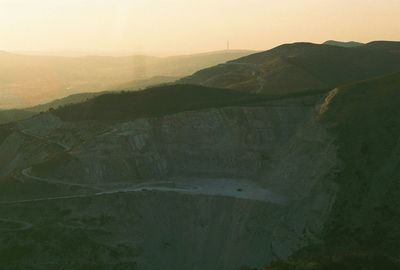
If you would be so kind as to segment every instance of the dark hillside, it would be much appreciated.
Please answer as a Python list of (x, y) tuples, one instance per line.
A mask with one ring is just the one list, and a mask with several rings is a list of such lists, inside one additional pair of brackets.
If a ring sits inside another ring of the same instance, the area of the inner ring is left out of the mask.
[(371, 42), (361, 47), (361, 48), (368, 49), (381, 50), (388, 51), (394, 53), (400, 54), (400, 42), (396, 41), (373, 41), (375, 42)]
[[(313, 258), (309, 258), (302, 260), (297, 260), (289, 262), (275, 262), (265, 270), (379, 270), (383, 269), (388, 270), (396, 270), (400, 269), (400, 263), (384, 255), (380, 255), (364, 253), (350, 253), (342, 255), (324, 256)], [(244, 270), (256, 270), (254, 269), (241, 269)]]
[(400, 250), (400, 231), (397, 226), (400, 222), (400, 186), (398, 181), (400, 176), (400, 74), (393, 75), (336, 89), (331, 92), (322, 108), (321, 120), (326, 124), (337, 137), (337, 144), (339, 148), (339, 154), (344, 164), (344, 168), (337, 178), (340, 189), (326, 237), (329, 245), (334, 246), (352, 246), (380, 251), (384, 250), (388, 254), (398, 254)]
[(65, 120), (72, 121), (76, 121), (89, 119), (96, 120), (128, 120), (145, 117), (160, 116), (185, 111), (225, 106), (239, 102), (244, 99), (254, 98), (254, 95), (231, 90), (219, 89), (188, 85), (168, 85), (135, 92), (126, 92), (105, 94), (82, 103), (68, 105), (53, 111), (54, 114)]
[[(181, 82), (202, 85), (212, 87), (219, 87), (266, 94), (279, 94), (300, 92), (310, 89), (333, 88), (341, 85), (390, 74), (396, 72), (400, 72), (400, 54), (395, 54), (391, 50), (373, 48), (389, 46), (378, 42), (359, 47), (347, 48), (335, 46), (306, 43), (298, 43), (281, 45), (271, 50), (250, 55), (227, 63), (203, 70), (181, 80)], [(396, 45), (391, 43), (390, 48)]]
[(312, 243), (306, 248), (295, 254), (290, 260), (277, 262), (270, 265), (266, 270), (381, 270), (395, 270), (400, 269), (400, 263), (398, 259), (400, 248), (400, 191), (400, 73), (388, 76), (349, 85), (332, 90), (325, 100), (320, 112), (320, 120), (336, 138), (339, 156), (343, 163), (341, 171), (337, 175), (335, 180), (338, 186), (338, 192), (332, 211), (318, 242)]

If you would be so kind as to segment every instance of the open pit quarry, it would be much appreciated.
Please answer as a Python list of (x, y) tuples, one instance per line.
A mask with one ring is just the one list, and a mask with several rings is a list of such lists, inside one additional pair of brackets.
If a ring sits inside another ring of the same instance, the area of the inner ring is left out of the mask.
[[(102, 262), (104, 269), (171, 269), (211, 270), (238, 269), (244, 266), (261, 267), (274, 260), (286, 258), (318, 238), (335, 200), (336, 184), (331, 180), (341, 165), (337, 157), (334, 139), (318, 121), (319, 107), (325, 96), (320, 94), (302, 97), (273, 100), (249, 106), (236, 106), (183, 112), (162, 117), (146, 118), (121, 122), (98, 122), (94, 121), (66, 122), (48, 112), (3, 128), (0, 144), (1, 175), (13, 174), (16, 182), (59, 187), (65, 190), (61, 195), (38, 192), (25, 198), (3, 201), (0, 205), (0, 221), (7, 225), (2, 231), (2, 244), (15, 237), (19, 240), (1, 248), (6, 252), (13, 248), (19, 250), (18, 256), (7, 261), (12, 266), (16, 261), (40, 269), (44, 262), (71, 267), (93, 267)], [(60, 261), (53, 261), (57, 252), (66, 252), (58, 244), (73, 246), (80, 236), (83, 240), (81, 249), (69, 249)], [(19, 229), (10, 230), (7, 221), (19, 223)], [(44, 241), (35, 242), (35, 236), (48, 233)], [(78, 260), (69, 261), (70, 256), (74, 256), (83, 251)], [(84, 257), (89, 250), (92, 255)], [(94, 253), (99, 259), (91, 258)]]

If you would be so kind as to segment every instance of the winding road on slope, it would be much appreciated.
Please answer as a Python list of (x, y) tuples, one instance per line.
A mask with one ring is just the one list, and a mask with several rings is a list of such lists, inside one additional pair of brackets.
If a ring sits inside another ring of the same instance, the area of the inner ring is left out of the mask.
[[(5, 204), (28, 203), (46, 201), (92, 197), (121, 193), (129, 193), (150, 191), (169, 192), (174, 192), (195, 195), (218, 196), (232, 197), (234, 198), (267, 202), (277, 204), (286, 204), (286, 199), (267, 190), (249, 181), (237, 179), (169, 179), (165, 181), (150, 182), (146, 182), (135, 184), (122, 188), (113, 188), (106, 190), (97, 186), (73, 183), (40, 177), (32, 175), (32, 166), (21, 170), (22, 176), (32, 180), (53, 184), (58, 184), (88, 188), (99, 191), (95, 193), (79, 195), (63, 196), (4, 202), (0, 204)], [(58, 145), (68, 152), (73, 148), (59, 142), (50, 140), (22, 129), (22, 133), (40, 140), (44, 140), (48, 143), (53, 143)], [(118, 131), (113, 128), (110, 133)]]
[(39, 182), (43, 182), (49, 184), (56, 184), (65, 185), (73, 187), (81, 187), (96, 190), (101, 191), (99, 190), (104, 190), (95, 186), (68, 182), (51, 179), (51, 180), (46, 178), (34, 176), (31, 174), (32, 168), (33, 167), (29, 167), (22, 170), (21, 173), (23, 176), (29, 179), (34, 180)]
[(238, 66), (242, 66), (248, 68), (252, 70), (253, 74), (256, 78), (257, 84), (258, 82), (258, 88), (253, 92), (257, 93), (261, 93), (264, 88), (265, 83), (265, 79), (261, 76), (262, 73), (260, 64), (245, 63), (235, 62), (229, 62), (225, 64), (227, 65)]

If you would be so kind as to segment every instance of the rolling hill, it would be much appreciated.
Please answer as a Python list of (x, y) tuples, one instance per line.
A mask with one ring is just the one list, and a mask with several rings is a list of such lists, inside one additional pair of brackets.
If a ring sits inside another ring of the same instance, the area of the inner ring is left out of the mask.
[(396, 53), (399, 43), (385, 42), (374, 42), (362, 46), (347, 48), (322, 44), (302, 43), (286, 44), (264, 52), (254, 54), (197, 72), (191, 76), (185, 78), (179, 81), (185, 83), (198, 84), (208, 86), (234, 89), (248, 92), (268, 94), (277, 94), (290, 93), (312, 89), (331, 88), (341, 85), (371, 78), (400, 71), (400, 55)]
[(363, 46), (364, 49), (383, 50), (391, 52), (391, 53), (400, 54), (400, 42), (394, 41), (377, 41), (366, 44), (365, 46)]

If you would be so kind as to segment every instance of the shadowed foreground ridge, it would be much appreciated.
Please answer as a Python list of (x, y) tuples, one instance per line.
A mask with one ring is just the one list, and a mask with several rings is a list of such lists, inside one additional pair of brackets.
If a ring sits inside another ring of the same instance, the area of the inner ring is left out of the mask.
[(397, 182), (400, 176), (399, 164), (400, 160), (399, 150), (400, 128), (400, 73), (385, 77), (339, 88), (332, 91), (323, 107), (327, 110), (322, 115), (322, 120), (337, 137), (338, 153), (344, 164), (344, 168), (338, 175), (336, 180), (341, 187), (332, 214), (331, 223), (327, 228), (327, 240), (330, 245), (346, 245), (369, 249), (375, 251), (383, 251), (387, 254), (394, 255), (400, 251), (400, 232), (395, 224), (400, 223), (400, 212), (399, 201), (400, 189)]
[(400, 128), (400, 73), (342, 87), (332, 90), (321, 107), (320, 119), (336, 137), (335, 143), (338, 147), (338, 154), (343, 163), (343, 169), (336, 175), (335, 180), (339, 187), (330, 216), (320, 237), (320, 243), (311, 244), (296, 254), (291, 261), (273, 263), (267, 270), (340, 269), (372, 269), (400, 269), (400, 264), (398, 257), (400, 250), (400, 231), (397, 225), (400, 221), (400, 189), (398, 183), (400, 172), (399, 168), (400, 160), (399, 150)]
[[(383, 254), (353, 253), (349, 253), (344, 255), (324, 256), (316, 258), (311, 258), (289, 262), (275, 262), (264, 270), (336, 270), (338, 269), (343, 270), (376, 270), (380, 269), (391, 270), (396, 270), (400, 269), (400, 262), (390, 258)], [(240, 270), (257, 270), (255, 269), (244, 268)]]

